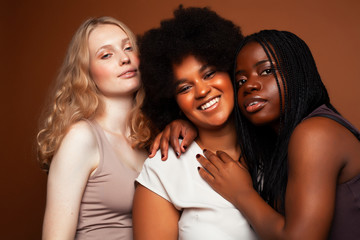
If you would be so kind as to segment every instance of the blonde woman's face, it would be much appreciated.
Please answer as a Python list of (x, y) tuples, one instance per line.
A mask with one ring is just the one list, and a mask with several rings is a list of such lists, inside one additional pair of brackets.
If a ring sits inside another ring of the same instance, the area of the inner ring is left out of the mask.
[(136, 52), (134, 51), (129, 38), (125, 32), (118, 26), (111, 24), (104, 24), (98, 26), (90, 33), (88, 42), (89, 44), (90, 66), (90, 74), (99, 89), (105, 97), (122, 97), (128, 95), (133, 95), (140, 86), (140, 74), (138, 68), (139, 64), (139, 60)]

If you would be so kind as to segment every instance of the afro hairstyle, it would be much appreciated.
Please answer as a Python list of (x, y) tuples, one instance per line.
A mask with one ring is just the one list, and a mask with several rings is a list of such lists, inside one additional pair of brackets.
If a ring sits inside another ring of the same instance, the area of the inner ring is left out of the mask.
[(239, 43), (243, 38), (240, 28), (208, 8), (199, 8), (195, 7), (183, 8), (180, 4), (180, 7), (174, 11), (174, 17), (161, 22), (160, 27), (148, 30), (144, 35), (139, 38), (140, 62), (140, 70), (145, 91), (145, 99), (142, 109), (154, 124), (157, 130), (162, 130), (167, 124), (176, 119), (183, 118), (175, 99), (175, 88), (173, 72), (173, 64), (179, 64), (187, 56), (192, 55), (198, 60), (216, 68), (217, 71), (222, 71), (230, 73), (233, 65), (236, 49)]

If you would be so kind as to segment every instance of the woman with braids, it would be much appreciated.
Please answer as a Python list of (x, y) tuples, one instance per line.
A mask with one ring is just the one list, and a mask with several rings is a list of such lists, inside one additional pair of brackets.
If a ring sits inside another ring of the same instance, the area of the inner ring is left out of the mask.
[(230, 156), (222, 152), (214, 154), (209, 151), (204, 152), (205, 157), (198, 157), (199, 161), (205, 169), (200, 169), (199, 173), (217, 192), (236, 206), (249, 222), (259, 236), (264, 239), (360, 239), (360, 140), (360, 132), (341, 116), (331, 104), (327, 91), (321, 80), (311, 53), (306, 43), (292, 33), (273, 30), (265, 30), (249, 36), (240, 45), (236, 60), (234, 81), (237, 97), (235, 109), (238, 137), (246, 165), (239, 164)]
[(57, 84), (41, 129), (38, 135), (38, 157), (42, 166), (48, 173), (47, 198), (43, 229), (43, 239), (132, 239), (132, 205), (134, 190), (134, 181), (141, 169), (146, 155), (145, 151), (133, 147), (128, 136), (133, 130), (133, 126), (144, 126), (141, 137), (137, 134), (137, 138), (143, 138), (150, 132), (145, 127), (146, 120), (140, 111), (143, 95), (138, 67), (137, 47), (133, 33), (121, 22), (110, 17), (102, 17), (85, 21), (76, 32), (69, 46), (67, 54), (57, 80)]
[(203, 149), (221, 149), (237, 160), (240, 155), (240, 147), (237, 143), (234, 121), (232, 115), (234, 103), (234, 94), (229, 74), (238, 42), (242, 39), (241, 30), (231, 22), (222, 18), (215, 13), (206, 8), (180, 8), (174, 11), (174, 18), (162, 21), (159, 28), (152, 29), (145, 33), (140, 42), (140, 69), (146, 94), (143, 109), (159, 130), (174, 119), (181, 118), (188, 119), (197, 128), (198, 136), (187, 152), (178, 160), (174, 151), (169, 151), (169, 161), (163, 163), (160, 152), (152, 159), (145, 161), (144, 167), (137, 179), (138, 184), (135, 192), (133, 213), (134, 233), (134, 239), (248, 239), (256, 239), (254, 233), (247, 222), (236, 208), (213, 190), (198, 174), (197, 168), (201, 166), (194, 157), (201, 155)]

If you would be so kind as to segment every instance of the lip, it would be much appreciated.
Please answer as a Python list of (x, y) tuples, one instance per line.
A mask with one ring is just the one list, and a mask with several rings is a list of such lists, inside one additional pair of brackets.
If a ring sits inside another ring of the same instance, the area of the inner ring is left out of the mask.
[(250, 113), (254, 113), (259, 111), (266, 105), (267, 101), (265, 99), (258, 97), (254, 97), (250, 98), (247, 98), (244, 102), (243, 106), (246, 112)]
[(130, 68), (124, 71), (119, 75), (118, 76), (118, 77), (123, 78), (129, 78), (133, 77), (137, 75), (137, 69), (135, 68)]
[[(220, 94), (219, 96), (209, 97), (211, 98), (209, 98), (198, 106), (197, 109), (203, 111), (208, 111), (213, 109), (217, 107), (221, 98)], [(206, 104), (210, 104), (209, 106), (205, 106)], [(206, 107), (205, 109), (202, 107)]]

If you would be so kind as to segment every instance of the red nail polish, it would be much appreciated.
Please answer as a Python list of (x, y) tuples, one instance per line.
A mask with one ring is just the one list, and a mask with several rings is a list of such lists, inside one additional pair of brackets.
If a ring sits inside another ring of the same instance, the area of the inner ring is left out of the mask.
[(196, 158), (199, 158), (200, 156), (200, 154), (196, 154)]

